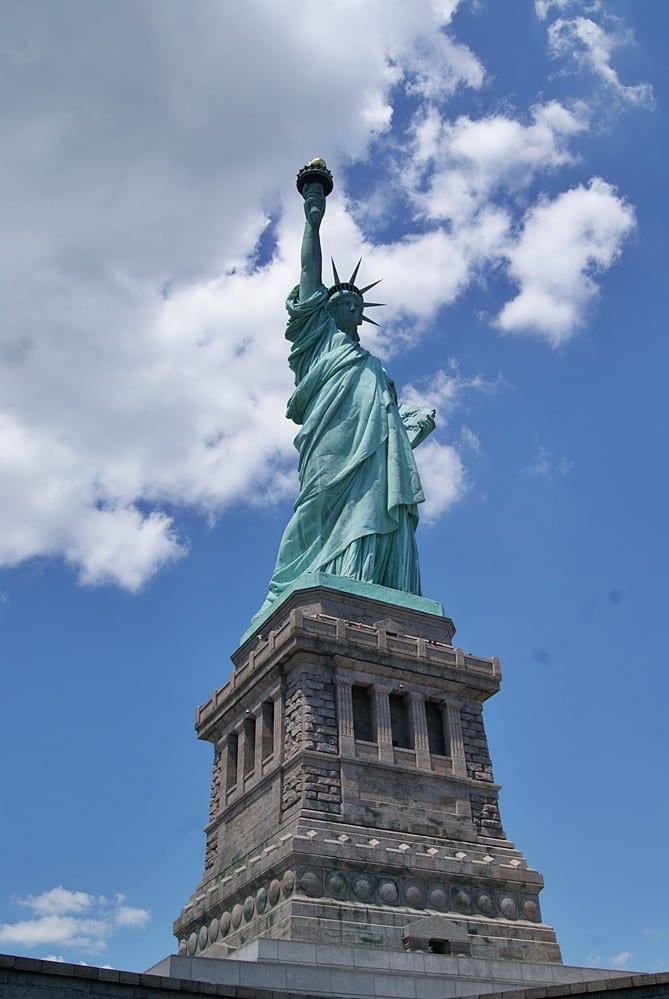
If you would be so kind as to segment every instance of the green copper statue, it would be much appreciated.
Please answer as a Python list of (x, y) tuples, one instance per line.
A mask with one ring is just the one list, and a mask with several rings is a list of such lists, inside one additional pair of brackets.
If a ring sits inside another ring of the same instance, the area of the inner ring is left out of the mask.
[(320, 227), (333, 181), (323, 159), (311, 160), (298, 174), (298, 189), (303, 196), (306, 220), (302, 243), (300, 281), (287, 298), (288, 322), (285, 336), (291, 344), (289, 363), (295, 377), (295, 390), (288, 403), (287, 416), (300, 426), (295, 442), (299, 455), (299, 492), (293, 515), (284, 532), (263, 612), (306, 572), (327, 573), (381, 585), (414, 594), (421, 594), (415, 532), (418, 520), (417, 504), (425, 500), (412, 451), (434, 428), (434, 410), (413, 410), (398, 406), (395, 387), (380, 362), (359, 344), (358, 328), (362, 321), (372, 322), (362, 312), (376, 303), (364, 302), (364, 294), (373, 284), (359, 290), (355, 284), (359, 262), (348, 282), (341, 282), (333, 262), (334, 284), (329, 290), (323, 286)]

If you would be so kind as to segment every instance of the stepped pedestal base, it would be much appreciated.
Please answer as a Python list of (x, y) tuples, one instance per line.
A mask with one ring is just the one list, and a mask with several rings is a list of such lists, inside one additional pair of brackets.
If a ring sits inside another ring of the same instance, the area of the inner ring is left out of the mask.
[(294, 591), (245, 640), (233, 657), (235, 674), (197, 713), (197, 735), (215, 744), (215, 756), (204, 877), (174, 926), (182, 956), (225, 957), (257, 939), (355, 947), (398, 953), (423, 952), (481, 960), (560, 964), (561, 958), (554, 931), (541, 921), (539, 897), (543, 881), (504, 835), (482, 717), (482, 703), (500, 688), (499, 661), (467, 655), (452, 645), (454, 626), (435, 603), (374, 587), (338, 583), (334, 577), (319, 577), (314, 586)]

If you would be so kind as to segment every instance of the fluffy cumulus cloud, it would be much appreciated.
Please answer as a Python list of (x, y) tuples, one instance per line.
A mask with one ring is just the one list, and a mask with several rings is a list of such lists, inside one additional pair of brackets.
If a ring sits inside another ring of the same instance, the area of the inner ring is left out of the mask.
[(466, 407), (469, 399), (476, 393), (492, 394), (507, 386), (501, 374), (496, 380), (487, 380), (480, 375), (470, 376), (463, 374), (457, 361), (452, 359), (447, 370), (438, 370), (430, 378), (419, 385), (410, 384), (405, 387), (402, 393), (402, 401), (415, 408), (424, 407), (436, 409), (440, 419), (450, 419), (454, 413)]
[[(487, 267), (508, 266), (521, 291), (499, 316), (502, 329), (540, 331), (553, 342), (576, 329), (596, 288), (594, 275), (614, 260), (632, 214), (611, 187), (592, 185), (534, 205), (517, 237), (518, 207), (537, 181), (576, 161), (573, 148), (589, 116), (583, 105), (545, 101), (526, 112), (448, 117), (452, 94), (484, 88), (486, 68), (452, 32), (458, 0), (409, 5), (399, 0), (342, 0), (337, 5), (304, 7), (294, 20), (270, 0), (232, 7), (210, 0), (168, 8), (157, 0), (92, 9), (86, 0), (57, 5), (30, 1), (12, 6), (1, 43), (7, 93), (2, 181), (8, 205), (4, 220), (5, 328), (0, 351), (0, 471), (5, 487), (0, 498), (0, 565), (46, 555), (64, 558), (86, 584), (111, 582), (135, 591), (160, 567), (187, 554), (188, 540), (180, 534), (179, 512), (185, 505), (213, 518), (231, 502), (273, 503), (294, 491), (293, 428), (282, 416), (291, 385), (282, 333), (282, 300), (295, 279), (301, 225), (293, 178), (297, 166), (316, 152), (326, 156), (338, 179), (328, 204), (327, 245), (338, 260), (364, 254), (371, 279), (384, 275), (385, 328), (365, 341), (386, 356), (418, 341), (424, 329)], [(368, 206), (387, 222), (399, 197), (407, 226), (392, 238), (376, 239), (346, 192), (346, 167), (353, 162), (373, 172), (372, 149), (390, 169)], [(431, 443), (429, 477), (435, 509), (443, 509), (463, 492), (465, 477), (457, 451), (442, 434)], [(537, 274), (528, 256), (550, 228), (579, 263), (565, 263), (544, 251), (545, 274)], [(409, 125), (396, 112), (411, 108)]]
[(116, 925), (126, 927), (144, 927), (148, 922), (150, 918), (149, 912), (145, 909), (129, 906), (121, 905), (115, 913), (115, 919)]
[(526, 217), (517, 241), (509, 250), (510, 273), (520, 286), (519, 294), (504, 306), (498, 317), (499, 326), (503, 331), (532, 333), (546, 339), (554, 346), (564, 343), (581, 323), (585, 309), (598, 290), (592, 274), (610, 266), (619, 254), (624, 237), (634, 225), (634, 212), (617, 195), (612, 186), (595, 177), (587, 186), (580, 185), (532, 208)]
[(614, 50), (633, 43), (633, 35), (619, 19), (609, 14), (599, 0), (535, 0), (535, 9), (540, 21), (558, 14), (572, 13), (571, 17), (558, 16), (548, 27), (548, 40), (550, 53), (555, 58), (564, 58), (580, 69), (591, 72), (608, 92), (624, 103), (649, 107), (653, 106), (653, 91), (649, 83), (624, 84), (612, 64)]
[(71, 891), (60, 886), (35, 896), (31, 895), (26, 896), (20, 900), (20, 904), (36, 913), (39, 917), (68, 914), (78, 914), (89, 910), (95, 902), (95, 898), (89, 894), (81, 891)]
[[(0, 377), (4, 406), (0, 422), (0, 465), (8, 488), (2, 493), (0, 561), (9, 566), (35, 555), (61, 555), (73, 565), (84, 583), (113, 582), (135, 590), (158, 568), (188, 549), (168, 509), (190, 503), (210, 515), (233, 500), (273, 501), (295, 485), (286, 460), (293, 431), (281, 416), (290, 387), (281, 332), (282, 301), (296, 270), (283, 259), (283, 246), (300, 241), (294, 220), (280, 219), (275, 232), (266, 232), (270, 218), (295, 197), (290, 177), (308, 154), (363, 157), (371, 139), (390, 127), (390, 90), (399, 85), (414, 95), (451, 93), (457, 86), (479, 86), (484, 73), (476, 57), (446, 31), (457, 2), (409, 7), (400, 3), (342, 3), (334, 10), (310, 7), (289, 23), (275, 4), (260, 1), (234, 11), (207, 0), (188, 12), (149, 1), (131, 8), (108, 8), (93, 15), (84, 1), (59, 9), (34, 3), (16, 6), (3, 52), (11, 81), (5, 164), (11, 237), (6, 241), (7, 313), (12, 318), (0, 356)], [(272, 266), (257, 272), (257, 242), (268, 235), (277, 242)], [(355, 32), (338, 30), (355, 19)]]
[[(95, 954), (104, 951), (110, 938), (119, 927), (136, 929), (144, 927), (150, 918), (149, 912), (144, 909), (124, 905), (124, 896), (119, 894), (112, 899), (101, 896), (94, 896), (81, 891), (72, 891), (60, 886), (35, 896), (29, 895), (16, 900), (19, 907), (30, 911), (29, 917), (15, 922), (0, 925), (0, 946), (30, 949), (43, 946), (56, 946)], [(63, 961), (63, 955), (52, 955), (46, 959)]]
[(629, 42), (629, 34), (612, 31), (608, 31), (590, 18), (580, 16), (572, 19), (557, 19), (549, 28), (549, 44), (553, 56), (569, 55), (580, 65), (589, 69), (618, 97), (625, 102), (647, 106), (651, 106), (653, 101), (652, 87), (646, 83), (631, 85), (623, 84), (611, 62), (614, 49)]
[(601, 0), (535, 0), (535, 9), (537, 16), (540, 20), (545, 20), (553, 11), (558, 12), (563, 12), (571, 8), (577, 8), (584, 10), (595, 12), (601, 9)]
[[(554, 101), (532, 108), (527, 124), (508, 114), (492, 115), (475, 120), (463, 115), (453, 122), (443, 119), (435, 108), (431, 107), (414, 123), (415, 146), (414, 154), (406, 169), (406, 181), (424, 214), (434, 219), (448, 220), (457, 225), (471, 227), (473, 217), (483, 209), (489, 210), (489, 198), (497, 189), (524, 190), (536, 172), (552, 170), (573, 160), (568, 144), (571, 138), (586, 128), (585, 108), (581, 105), (572, 110)], [(485, 245), (488, 253), (494, 252), (494, 244), (488, 239)]]
[(457, 500), (461, 499), (466, 489), (466, 479), (464, 466), (460, 455), (454, 446), (441, 444), (436, 441), (429, 440), (416, 451), (416, 459), (426, 498), (425, 502), (420, 509), (421, 518), (428, 524), (432, 523)]

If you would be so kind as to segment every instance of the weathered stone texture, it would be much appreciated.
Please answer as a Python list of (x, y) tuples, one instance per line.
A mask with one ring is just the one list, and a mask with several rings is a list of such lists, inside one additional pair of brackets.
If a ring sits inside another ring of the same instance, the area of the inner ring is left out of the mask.
[(300, 801), (305, 808), (330, 813), (338, 813), (341, 807), (341, 776), (340, 769), (325, 766), (309, 760), (303, 765), (292, 769), (284, 778), (282, 802), (285, 811)]
[(485, 733), (482, 715), (482, 708), (480, 704), (469, 703), (462, 706), (461, 714), (463, 738), (468, 774), (472, 779), (489, 782), (493, 782), (492, 765)]
[(470, 800), (471, 801), (472, 819), (477, 831), (482, 835), (501, 839), (505, 838), (496, 796), (488, 796), (472, 793)]
[(221, 763), (222, 755), (219, 749), (215, 749), (213, 763), (209, 815), (209, 822), (213, 821), (220, 811), (221, 779)]
[[(222, 755), (219, 749), (215, 748), (214, 753), (209, 812), (209, 822), (212, 823), (219, 813), (221, 806), (221, 769)], [(218, 846), (218, 837), (215, 831), (209, 830), (206, 835), (205, 860), (205, 875), (214, 869), (216, 865)]]
[(207, 832), (205, 851), (205, 861), (204, 865), (205, 869), (205, 876), (215, 868), (216, 864), (218, 849), (218, 838), (215, 831)]
[[(231, 751), (215, 757), (205, 876), (174, 926), (181, 952), (194, 956), (226, 953), (254, 939), (304, 941), (403, 950), (403, 928), (414, 919), (444, 914), (470, 938), (471, 953), (482, 958), (561, 961), (554, 931), (541, 922), (538, 899), (543, 882), (503, 834), (482, 714), (482, 703), (500, 688), (499, 661), (470, 655), (449, 645), (453, 625), (437, 616), (406, 610), (398, 621), (378, 602), (321, 588), (277, 609), (261, 635), (252, 636), (234, 656), (235, 674), (197, 713), (198, 734), (218, 747), (239, 745), (239, 760), (221, 787), (220, 772)], [(365, 691), (365, 726), (354, 724), (361, 711), (359, 690)]]
[(336, 756), (338, 752), (337, 722), (335, 696), (335, 686), (332, 680), (332, 669), (319, 664), (320, 668), (304, 667), (292, 671), (289, 677), (286, 692), (286, 711), (284, 756), (287, 763), (302, 750), (314, 750)]
[(304, 768), (304, 801), (305, 807), (331, 813), (340, 811), (341, 802), (341, 778), (339, 768), (330, 768), (313, 763), (307, 763)]

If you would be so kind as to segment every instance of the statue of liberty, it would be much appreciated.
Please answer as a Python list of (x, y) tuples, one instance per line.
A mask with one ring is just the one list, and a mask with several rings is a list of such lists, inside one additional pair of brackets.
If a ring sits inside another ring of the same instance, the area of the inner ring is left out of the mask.
[(326, 198), (333, 186), (332, 176), (322, 159), (313, 160), (298, 173), (297, 186), (303, 198), (306, 219), (302, 243), (300, 280), (285, 302), (289, 316), (285, 335), (291, 345), (289, 363), (295, 377), (295, 390), (287, 405), (287, 416), (300, 427), (294, 442), (299, 454), (299, 492), (293, 514), (283, 534), (266, 601), (256, 617), (265, 612), (305, 573), (321, 572), (421, 595), (420, 578), (415, 532), (418, 521), (417, 506), (424, 498), (412, 450), (434, 430), (434, 410), (399, 407), (394, 385), (378, 359), (361, 346), (357, 329), (363, 321), (372, 322), (363, 311), (380, 303), (365, 302), (364, 296), (377, 282), (359, 289), (355, 284), (360, 261), (348, 281), (341, 281), (333, 261), (334, 284), (328, 289), (323, 285), (320, 228), (325, 212)]

